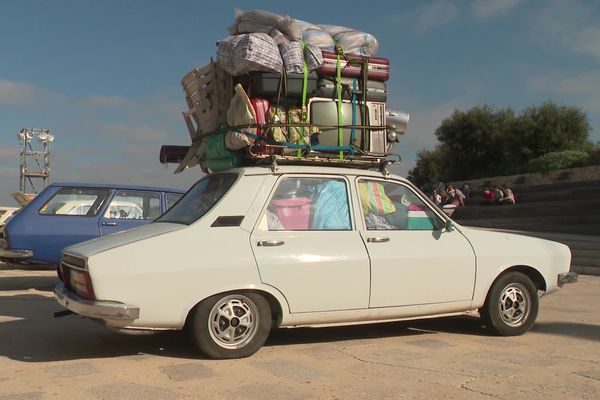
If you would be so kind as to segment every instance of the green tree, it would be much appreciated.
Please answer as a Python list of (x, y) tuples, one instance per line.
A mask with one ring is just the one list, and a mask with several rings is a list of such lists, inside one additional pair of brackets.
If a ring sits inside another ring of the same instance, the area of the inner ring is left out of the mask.
[(417, 185), (422, 186), (428, 183), (434, 183), (445, 179), (444, 173), (445, 157), (442, 148), (439, 146), (432, 150), (421, 149), (417, 154), (417, 158), (415, 167), (409, 171), (409, 179)]
[(551, 102), (547, 102), (538, 107), (533, 106), (526, 109), (521, 113), (512, 133), (507, 136), (510, 159), (517, 172), (522, 172), (524, 166), (531, 160), (536, 159), (548, 153), (560, 152), (568, 150), (581, 151), (588, 153), (594, 148), (589, 138), (591, 127), (584, 111), (576, 107), (570, 106), (559, 106)]
[(448, 119), (444, 120), (435, 133), (442, 147), (448, 153), (445, 169), (448, 179), (466, 179), (497, 175), (506, 168), (506, 159), (505, 154), (509, 150), (505, 139), (515, 124), (515, 116), (512, 109), (495, 110), (490, 106), (485, 105), (472, 108), (465, 112), (456, 110)]
[(579, 108), (571, 106), (559, 106), (551, 102), (546, 102), (539, 106), (531, 106), (516, 116), (512, 108), (496, 109), (487, 105), (474, 107), (467, 111), (457, 110), (438, 127), (435, 134), (440, 144), (433, 151), (423, 150), (418, 152), (416, 166), (409, 173), (417, 183), (424, 184), (423, 180), (434, 182), (438, 180), (460, 180), (521, 173), (528, 171), (530, 161), (539, 158), (548, 153), (559, 153), (567, 151), (590, 153), (593, 148), (589, 135), (591, 128), (584, 111)]

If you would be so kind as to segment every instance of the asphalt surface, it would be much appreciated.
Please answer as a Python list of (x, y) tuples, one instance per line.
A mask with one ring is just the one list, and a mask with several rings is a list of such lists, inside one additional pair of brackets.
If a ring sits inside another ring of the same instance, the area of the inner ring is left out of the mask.
[(600, 276), (581, 276), (579, 281), (541, 299), (538, 320), (531, 331), (520, 337), (506, 338), (490, 336), (475, 317), (463, 317), (366, 325), (349, 327), (283, 329), (272, 332), (266, 346), (253, 356), (239, 360), (219, 361), (207, 360), (197, 353), (183, 333), (168, 332), (147, 336), (130, 336), (114, 333), (100, 325), (75, 316), (53, 319), (53, 313), (62, 309), (53, 299), (51, 291), (57, 280), (53, 270), (22, 268), (0, 263), (0, 400), (76, 399), (81, 400), (143, 399), (154, 400), (199, 399), (470, 399), (591, 399), (600, 400)]

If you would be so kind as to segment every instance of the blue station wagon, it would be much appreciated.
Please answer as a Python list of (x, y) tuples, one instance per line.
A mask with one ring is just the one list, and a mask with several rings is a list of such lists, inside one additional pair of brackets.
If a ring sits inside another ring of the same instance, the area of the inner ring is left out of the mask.
[(103, 184), (55, 183), (50, 185), (41, 192), (3, 227), (0, 236), (3, 236), (5, 247), (0, 249), (0, 261), (57, 264), (63, 247), (98, 237), (144, 225), (157, 218), (178, 201), (184, 193), (182, 190), (142, 186)]

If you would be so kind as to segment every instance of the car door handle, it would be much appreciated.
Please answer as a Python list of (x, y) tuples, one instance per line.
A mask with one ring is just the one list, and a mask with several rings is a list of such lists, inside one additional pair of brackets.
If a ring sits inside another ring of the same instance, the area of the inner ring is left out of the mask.
[(371, 238), (367, 238), (367, 242), (374, 243), (390, 242), (390, 238), (386, 237), (369, 237)]
[(281, 240), (268, 240), (264, 241), (259, 241), (257, 244), (257, 246), (271, 247), (276, 246), (280, 246), (285, 244), (285, 242)]
[(103, 222), (102, 225), (105, 226), (117, 226), (117, 223), (115, 222)]

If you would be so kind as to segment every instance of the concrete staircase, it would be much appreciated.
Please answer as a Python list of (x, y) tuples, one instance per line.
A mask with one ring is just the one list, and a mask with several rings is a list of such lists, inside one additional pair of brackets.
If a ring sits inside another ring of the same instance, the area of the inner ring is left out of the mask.
[(517, 196), (517, 205), (481, 206), (481, 193), (477, 191), (473, 192), (465, 207), (458, 208), (451, 217), (464, 226), (473, 226), (512, 231), (553, 240), (569, 245), (573, 255), (572, 270), (585, 274), (600, 275), (600, 179), (574, 182), (563, 181), (538, 184), (509, 184)]

